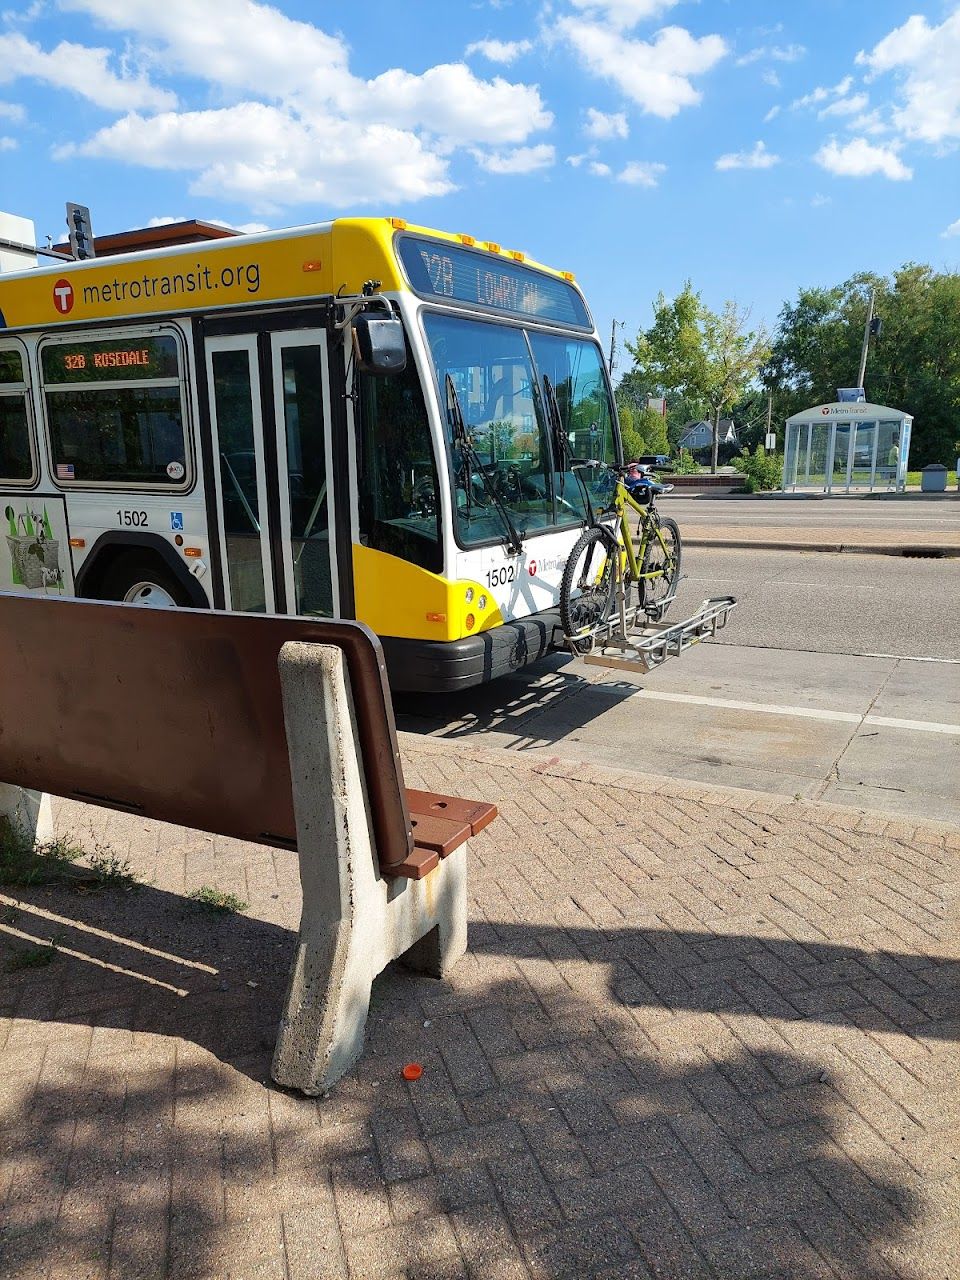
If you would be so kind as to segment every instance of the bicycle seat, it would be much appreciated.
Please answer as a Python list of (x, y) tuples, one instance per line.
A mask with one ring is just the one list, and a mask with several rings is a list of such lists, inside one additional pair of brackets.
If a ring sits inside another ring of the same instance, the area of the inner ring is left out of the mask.
[(668, 492), (673, 489), (674, 485), (665, 485), (657, 482), (648, 472), (635, 477), (627, 477), (624, 482), (629, 491), (636, 496), (636, 491), (647, 495)]

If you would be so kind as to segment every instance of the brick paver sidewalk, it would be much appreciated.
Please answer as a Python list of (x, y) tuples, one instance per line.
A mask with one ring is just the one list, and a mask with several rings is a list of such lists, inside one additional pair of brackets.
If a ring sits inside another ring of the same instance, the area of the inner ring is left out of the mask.
[[(300, 908), (294, 856), (63, 804), (59, 820), (83, 836), (85, 822), (134, 865), (141, 887), (82, 896), (59, 889), (8, 890), (0, 904), (0, 964), (38, 939), (57, 938), (58, 957), (46, 967), (3, 972), (0, 1004), (0, 1277), (15, 1278), (258, 1277), (297, 1280), (684, 1278), (928, 1278), (960, 1275), (957, 897), (960, 889), (960, 833), (782, 800), (572, 766), (406, 738), (407, 781), (499, 802), (503, 817), (473, 842), (470, 951), (449, 984), (392, 972), (377, 983), (366, 1051), (357, 1069), (324, 1099), (310, 1100), (272, 1088), (267, 1071)], [(250, 901), (244, 915), (208, 916), (184, 895), (208, 884)], [(411, 1058), (424, 1064), (423, 1078), (408, 1085), (399, 1070)]]

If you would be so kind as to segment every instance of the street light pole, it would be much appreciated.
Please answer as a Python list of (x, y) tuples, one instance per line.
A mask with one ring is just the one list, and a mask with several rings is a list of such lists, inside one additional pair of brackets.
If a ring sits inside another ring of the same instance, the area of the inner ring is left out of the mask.
[(864, 388), (865, 372), (874, 311), (875, 290), (871, 289), (864, 335), (861, 358), (857, 380), (855, 384), (857, 388)]
[(614, 370), (616, 353), (616, 330), (619, 324), (621, 328), (625, 326), (625, 322), (617, 321), (615, 318), (612, 322), (609, 361), (609, 370), (611, 378)]

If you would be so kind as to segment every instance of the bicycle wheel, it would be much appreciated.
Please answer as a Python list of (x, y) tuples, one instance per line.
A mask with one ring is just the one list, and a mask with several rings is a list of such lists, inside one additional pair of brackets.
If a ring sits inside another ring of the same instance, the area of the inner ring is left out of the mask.
[(578, 652), (588, 652), (591, 646), (590, 633), (607, 620), (614, 606), (616, 541), (608, 531), (599, 527), (591, 527), (586, 529), (574, 547), (565, 566), (561, 584), (559, 605), (561, 622), (566, 636), (573, 638), (584, 636), (575, 646)]
[(682, 552), (680, 532), (676, 522), (667, 516), (659, 519), (659, 530), (664, 546), (653, 529), (650, 540), (645, 550), (641, 571), (643, 576), (639, 585), (641, 606), (646, 610), (654, 610), (667, 607), (662, 603), (671, 596), (679, 579)]

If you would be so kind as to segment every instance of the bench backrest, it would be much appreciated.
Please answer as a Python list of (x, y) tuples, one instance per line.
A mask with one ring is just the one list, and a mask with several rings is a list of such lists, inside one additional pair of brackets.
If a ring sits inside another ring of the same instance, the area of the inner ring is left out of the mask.
[(382, 649), (373, 633), (360, 623), (192, 610), (160, 609), (0, 593), (0, 782), (94, 803), (197, 829), (283, 847), (297, 846), (278, 667), (278, 653), (286, 641), (306, 641), (341, 647), (347, 662), (378, 859), (384, 872), (408, 858), (413, 842)]

